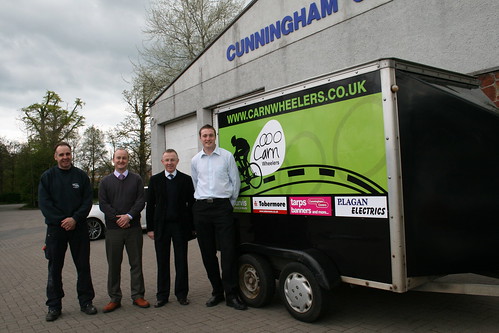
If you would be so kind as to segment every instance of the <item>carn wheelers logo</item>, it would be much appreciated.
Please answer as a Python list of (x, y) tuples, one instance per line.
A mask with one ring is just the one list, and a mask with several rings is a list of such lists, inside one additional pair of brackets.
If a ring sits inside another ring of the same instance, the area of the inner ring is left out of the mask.
[(259, 167), (259, 172), (264, 176), (271, 174), (280, 168), (285, 158), (286, 152), (286, 142), (283, 129), (280, 123), (276, 120), (269, 120), (262, 129), (257, 137), (252, 149), (250, 162), (256, 163)]

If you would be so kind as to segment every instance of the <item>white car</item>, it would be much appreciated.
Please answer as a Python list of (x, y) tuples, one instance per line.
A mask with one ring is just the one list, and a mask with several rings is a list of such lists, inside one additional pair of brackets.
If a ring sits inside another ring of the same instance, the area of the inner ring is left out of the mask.
[[(88, 225), (89, 233), (89, 237), (91, 241), (106, 237), (105, 236), (105, 231), (106, 231), (104, 214), (99, 208), (99, 204), (94, 204), (86, 220)], [(145, 206), (141, 213), (141, 226), (144, 231), (146, 229)]]

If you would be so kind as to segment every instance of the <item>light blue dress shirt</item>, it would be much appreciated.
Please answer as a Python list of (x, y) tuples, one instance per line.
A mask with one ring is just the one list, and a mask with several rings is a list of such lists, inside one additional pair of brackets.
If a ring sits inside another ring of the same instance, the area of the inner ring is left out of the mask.
[(195, 199), (222, 198), (229, 198), (231, 202), (232, 206), (234, 206), (238, 197), (240, 188), (240, 178), (237, 166), (233, 156), (230, 152), (220, 147), (216, 147), (212, 154), (208, 155), (202, 150), (193, 157), (191, 163), (191, 175), (195, 190), (194, 195)]

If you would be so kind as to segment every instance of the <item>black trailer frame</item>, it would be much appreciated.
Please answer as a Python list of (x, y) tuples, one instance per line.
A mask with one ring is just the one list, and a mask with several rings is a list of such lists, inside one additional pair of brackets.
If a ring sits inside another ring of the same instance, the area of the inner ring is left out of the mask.
[[(215, 110), (214, 123), (218, 126), (224, 113), (245, 106), (319, 86), (327, 83), (364, 75), (379, 75), (383, 111), (389, 212), (385, 231), (379, 231), (378, 240), (387, 240), (381, 274), (373, 274), (376, 278), (362, 272), (363, 267), (347, 267), (349, 259), (341, 260), (342, 254), (335, 248), (329, 253), (314, 240), (300, 241), (300, 235), (296, 235), (284, 246), (283, 236), (276, 236), (279, 241), (274, 244), (271, 238), (286, 226), (295, 227), (305, 224), (320, 224), (318, 218), (235, 213), (240, 229), (242, 261), (240, 267), (240, 283), (244, 299), (252, 306), (262, 306), (269, 301), (274, 290), (274, 279), (288, 279), (296, 288), (303, 287), (310, 288), (311, 280), (323, 291), (331, 290), (341, 282), (402, 293), (412, 290), (499, 296), (499, 284), (491, 283), (482, 284), (470, 283), (440, 282), (439, 278), (455, 274), (474, 273), (497, 277), (499, 266), (499, 204), (499, 111), (481, 92), (476, 78), (398, 59), (389, 58), (378, 60), (219, 106)], [(313, 321), (321, 314), (325, 296), (311, 289), (302, 300), (295, 299), (296, 305), (285, 292), (281, 294), (290, 313), (299, 320)], [(254, 237), (255, 230), (259, 230), (264, 237)], [(320, 305), (310, 303), (311, 294)], [(358, 253), (356, 259), (373, 253)], [(330, 223), (341, 223), (340, 218), (334, 219)], [(351, 233), (352, 239), (359, 234)]]

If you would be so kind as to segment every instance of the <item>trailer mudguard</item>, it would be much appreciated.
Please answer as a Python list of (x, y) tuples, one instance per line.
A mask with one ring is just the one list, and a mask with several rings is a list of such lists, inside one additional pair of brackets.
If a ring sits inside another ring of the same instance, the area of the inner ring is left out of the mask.
[(275, 267), (275, 258), (282, 259), (288, 262), (299, 262), (305, 265), (311, 270), (320, 286), (326, 290), (330, 290), (339, 285), (341, 281), (341, 278), (338, 270), (334, 262), (322, 252), (316, 249), (295, 250), (268, 246), (258, 244), (246, 243), (242, 243), (239, 247), (241, 254), (254, 253), (264, 256), (269, 259)]

